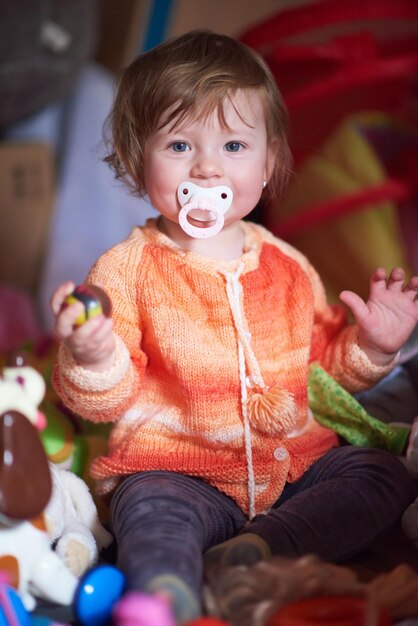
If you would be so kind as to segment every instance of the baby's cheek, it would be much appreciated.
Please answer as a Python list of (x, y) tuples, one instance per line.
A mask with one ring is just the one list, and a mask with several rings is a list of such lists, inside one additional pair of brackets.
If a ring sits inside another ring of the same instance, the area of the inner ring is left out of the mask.
[(243, 217), (252, 211), (256, 206), (260, 199), (262, 191), (262, 182), (259, 189), (253, 184), (248, 184), (247, 182), (243, 182), (236, 194), (234, 194), (233, 209), (234, 207), (235, 211)]

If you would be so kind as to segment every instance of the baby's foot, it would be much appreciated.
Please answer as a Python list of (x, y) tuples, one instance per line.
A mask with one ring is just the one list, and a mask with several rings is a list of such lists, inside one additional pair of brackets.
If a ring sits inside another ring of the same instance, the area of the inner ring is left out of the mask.
[(176, 619), (176, 623), (180, 624), (184, 624), (191, 620), (201, 616), (202, 611), (200, 602), (195, 593), (186, 582), (176, 575), (167, 573), (158, 575), (152, 578), (147, 585), (147, 591), (158, 595), (167, 599), (171, 606)]
[(267, 559), (271, 557), (271, 552), (269, 546), (262, 538), (255, 534), (251, 533), (244, 533), (211, 548), (204, 554), (204, 566), (207, 573), (215, 567), (228, 567), (238, 565), (245, 565), (250, 566), (261, 560)]

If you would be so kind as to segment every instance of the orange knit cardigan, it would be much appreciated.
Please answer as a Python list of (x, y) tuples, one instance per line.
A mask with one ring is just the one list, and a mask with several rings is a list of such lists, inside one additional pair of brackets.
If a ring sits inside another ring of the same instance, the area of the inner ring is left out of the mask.
[[(349, 391), (358, 391), (376, 382), (388, 369), (374, 366), (356, 343), (356, 326), (348, 325), (343, 308), (328, 306), (322, 284), (313, 268), (299, 252), (258, 225), (242, 222), (246, 244), (241, 257), (229, 263), (183, 251), (158, 230), (158, 220), (149, 220), (144, 228), (134, 228), (129, 237), (103, 255), (93, 267), (86, 281), (103, 287), (112, 299), (114, 328), (117, 344), (114, 366), (104, 373), (93, 373), (78, 365), (62, 343), (53, 377), (56, 390), (69, 408), (92, 422), (114, 422), (107, 453), (93, 461), (91, 471), (102, 493), (111, 491), (123, 475), (145, 470), (168, 470), (201, 477), (234, 499), (249, 516), (269, 509), (282, 492), (286, 481), (295, 481), (331, 447), (338, 445), (336, 435), (310, 419), (307, 403), (308, 362), (316, 360)], [(279, 390), (279, 406), (267, 416), (247, 409), (250, 402), (272, 388)], [(281, 421), (280, 394), (290, 400), (285, 411), (291, 423)]]

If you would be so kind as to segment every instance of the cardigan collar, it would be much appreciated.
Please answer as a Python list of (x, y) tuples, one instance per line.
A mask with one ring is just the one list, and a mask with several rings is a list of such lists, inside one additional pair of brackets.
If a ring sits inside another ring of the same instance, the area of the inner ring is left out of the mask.
[(261, 233), (257, 225), (250, 222), (241, 221), (240, 223), (244, 233), (244, 250), (242, 255), (231, 261), (225, 261), (201, 255), (193, 251), (185, 251), (174, 242), (166, 235), (159, 230), (158, 225), (159, 218), (149, 218), (146, 222), (145, 226), (140, 229), (147, 243), (169, 249), (174, 253), (181, 256), (187, 265), (192, 265), (197, 269), (210, 274), (221, 274), (225, 275), (236, 271), (238, 267), (242, 267), (241, 272), (243, 274), (257, 269), (263, 240)]

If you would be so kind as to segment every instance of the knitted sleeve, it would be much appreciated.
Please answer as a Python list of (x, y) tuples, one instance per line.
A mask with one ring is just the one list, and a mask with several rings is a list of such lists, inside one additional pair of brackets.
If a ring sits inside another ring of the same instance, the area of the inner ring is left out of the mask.
[(397, 357), (388, 365), (383, 367), (373, 364), (358, 343), (358, 327), (354, 324), (350, 324), (348, 320), (347, 311), (343, 305), (328, 305), (325, 289), (319, 275), (304, 255), (287, 243), (276, 238), (265, 230), (263, 234), (266, 240), (274, 244), (283, 252), (298, 262), (306, 273), (311, 283), (314, 305), (314, 318), (311, 345), (310, 361), (318, 361), (344, 388), (353, 393), (360, 391), (371, 386), (392, 370), (397, 361)]
[(68, 408), (85, 418), (95, 422), (117, 421), (127, 409), (133, 405), (139, 394), (140, 382), (146, 366), (146, 357), (140, 348), (141, 340), (141, 324), (136, 306), (137, 272), (141, 262), (140, 253), (140, 246), (130, 246), (128, 240), (104, 254), (95, 264), (87, 277), (86, 282), (102, 287), (110, 297), (112, 304), (112, 317), (116, 343), (115, 359), (111, 368), (104, 372), (92, 372), (77, 364), (63, 343), (60, 347), (53, 373), (53, 384), (57, 392)]

